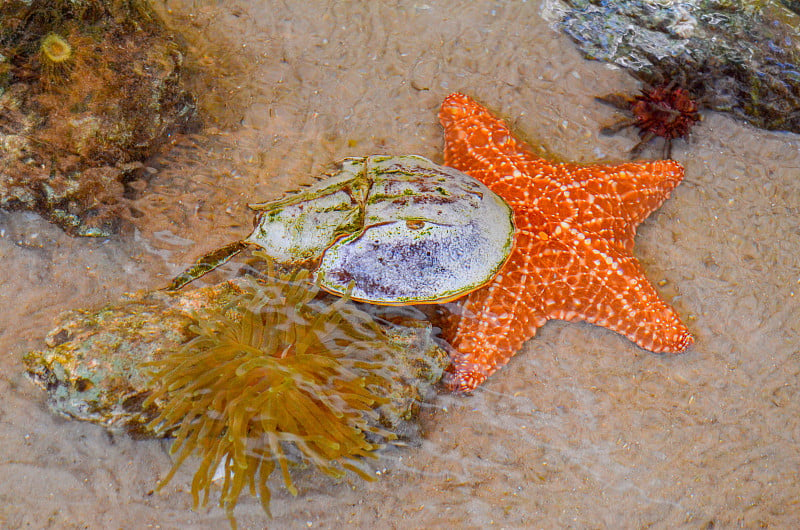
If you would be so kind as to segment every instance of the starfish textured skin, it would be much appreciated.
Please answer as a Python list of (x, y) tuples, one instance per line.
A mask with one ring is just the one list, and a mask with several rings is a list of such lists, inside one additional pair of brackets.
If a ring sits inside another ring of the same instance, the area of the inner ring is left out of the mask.
[(439, 116), (445, 135), (444, 164), (462, 171), (482, 182), (508, 202), (513, 209), (516, 228), (514, 249), (502, 269), (490, 283), (461, 300), (461, 315), (454, 315), (445, 326), (445, 336), (453, 347), (450, 388), (465, 392), (474, 390), (498, 369), (503, 366), (547, 320), (585, 321), (614, 330), (645, 349), (659, 353), (681, 353), (693, 344), (693, 338), (672, 307), (659, 296), (633, 254), (635, 228), (652, 212), (659, 207), (683, 178), (683, 166), (672, 160), (605, 165), (555, 164), (534, 155), (526, 146), (514, 138), (508, 126), (468, 96), (454, 92), (443, 101)]

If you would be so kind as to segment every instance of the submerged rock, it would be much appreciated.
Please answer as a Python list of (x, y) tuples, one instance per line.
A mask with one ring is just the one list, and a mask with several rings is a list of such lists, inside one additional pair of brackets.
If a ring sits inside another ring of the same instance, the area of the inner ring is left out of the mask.
[[(145, 426), (161, 413), (162, 401), (144, 408), (143, 404), (154, 388), (146, 363), (158, 362), (197, 335), (192, 328), (204, 314), (219, 313), (242, 295), (246, 280), (237, 279), (185, 292), (140, 291), (97, 311), (77, 310), (66, 312), (45, 339), (46, 349), (27, 353), (24, 358), (28, 376), (48, 393), (48, 405), (55, 413), (69, 418), (101, 424), (113, 433), (127, 432), (139, 436), (154, 436), (154, 432)], [(386, 348), (392, 352), (396, 379), (404, 384), (392, 390), (390, 405), (382, 407), (381, 424), (398, 429), (404, 421), (413, 420), (424, 397), (441, 378), (448, 362), (447, 353), (436, 344), (432, 326), (412, 309), (358, 305), (359, 310), (371, 315), (387, 339)], [(330, 305), (338, 299), (331, 295), (319, 294), (322, 303)], [(235, 308), (231, 308), (233, 318), (237, 318)]]
[(236, 283), (226, 282), (218, 285), (177, 294), (160, 291), (138, 292), (97, 311), (75, 310), (61, 314), (58, 325), (45, 338), (46, 350), (29, 352), (24, 358), (28, 375), (48, 393), (48, 404), (53, 412), (66, 417), (101, 424), (113, 433), (127, 432), (146, 436), (151, 433), (143, 427), (158, 413), (157, 406), (145, 411), (142, 405), (152, 388), (150, 379), (141, 364), (158, 360), (168, 353), (177, 349), (193, 336), (189, 328), (194, 321), (193, 314), (210, 307), (222, 307), (239, 293)]
[(547, 17), (574, 39), (588, 58), (606, 61), (623, 66), (647, 84), (660, 85), (671, 82), (689, 90), (702, 101), (704, 107), (731, 113), (761, 128), (800, 132), (800, 17), (785, 6), (796, 8), (796, 2), (740, 0), (705, 0), (700, 2), (631, 0), (546, 0), (542, 7)]
[(165, 31), (145, 2), (112, 0), (9, 0), (0, 5), (0, 208), (34, 210), (74, 235), (103, 236), (116, 231), (120, 217), (128, 216), (124, 202), (125, 185), (171, 135), (195, 129), (200, 125), (193, 96), (184, 89), (184, 56), (180, 44)]

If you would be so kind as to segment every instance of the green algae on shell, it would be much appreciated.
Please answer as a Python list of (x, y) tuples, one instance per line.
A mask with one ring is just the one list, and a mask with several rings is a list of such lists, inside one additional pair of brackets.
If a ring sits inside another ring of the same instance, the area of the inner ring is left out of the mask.
[(321, 289), (341, 296), (350, 286), (352, 300), (384, 305), (403, 305), (441, 303), (458, 298), (488, 283), (506, 261), (513, 245), (515, 229), (511, 207), (481, 182), (455, 169), (438, 165), (417, 155), (374, 155), (341, 160), (331, 173), (310, 187), (287, 193), (282, 199), (249, 205), (256, 214), (254, 231), (243, 240), (232, 243), (203, 255), (188, 269), (173, 279), (167, 289), (176, 290), (207, 273), (248, 248), (257, 249), (282, 265), (315, 267)]
[(395, 385), (386, 358), (386, 337), (372, 317), (347, 303), (346, 296), (332, 304), (314, 300), (320, 288), (307, 280), (310, 273), (304, 269), (281, 281), (264, 284), (250, 281), (242, 294), (231, 302), (235, 317), (222, 312), (200, 315), (191, 331), (197, 335), (178, 350), (148, 365), (152, 370), (154, 389), (143, 407), (161, 401), (161, 414), (148, 425), (158, 434), (175, 433), (172, 453), (177, 454), (174, 467), (161, 483), (165, 484), (190, 455), (197, 454), (201, 461), (192, 481), (193, 504), (205, 503), (218, 470), (223, 476), (220, 504), (231, 518), (238, 498), (245, 486), (260, 497), (264, 510), (269, 511), (270, 491), (266, 481), (278, 465), (288, 490), (294, 495), (298, 494), (289, 474), (289, 454), (296, 453), (324, 473), (339, 478), (349, 469), (367, 480), (373, 478), (356, 465), (361, 457), (373, 456), (381, 441), (396, 439), (396, 435), (376, 425), (378, 407), (387, 403)]

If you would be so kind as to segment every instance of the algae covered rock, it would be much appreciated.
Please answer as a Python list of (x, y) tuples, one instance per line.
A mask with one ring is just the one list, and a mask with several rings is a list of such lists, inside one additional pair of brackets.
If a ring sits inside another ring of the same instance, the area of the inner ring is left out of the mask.
[(649, 84), (660, 85), (672, 82), (690, 90), (708, 108), (731, 113), (760, 128), (800, 132), (800, 21), (795, 2), (740, 0), (706, 0), (695, 2), (678, 1), (658, 2), (643, 0), (546, 0), (542, 8), (547, 16), (576, 42), (587, 57), (618, 64)]
[(196, 129), (200, 125), (193, 96), (184, 87), (184, 52), (176, 39), (165, 31), (145, 2), (113, 0), (10, 0), (0, 5), (0, 208), (34, 210), (74, 235), (103, 236), (116, 231), (120, 218), (128, 217), (124, 197), (126, 183), (134, 179), (144, 160), (153, 155), (174, 134)]
[(180, 294), (157, 291), (135, 293), (120, 301), (96, 311), (76, 310), (61, 314), (59, 324), (45, 338), (46, 350), (29, 352), (24, 358), (29, 377), (48, 392), (48, 405), (55, 413), (70, 418), (101, 424), (111, 431), (147, 435), (144, 426), (158, 411), (155, 407), (146, 412), (141, 405), (150, 392), (150, 378), (142, 367), (142, 363), (158, 360), (191, 338), (190, 326), (195, 313), (210, 307), (223, 306), (238, 294), (236, 283), (226, 282), (221, 284)]
[[(125, 432), (146, 436), (154, 434), (144, 427), (161, 412), (161, 400), (144, 409), (143, 403), (153, 390), (152, 377), (146, 365), (160, 360), (198, 335), (193, 329), (202, 320), (210, 316), (235, 320), (241, 317), (230, 304), (240, 300), (248, 280), (237, 279), (185, 292), (140, 291), (97, 311), (75, 310), (62, 314), (57, 325), (45, 339), (46, 349), (30, 352), (23, 357), (27, 371), (32, 380), (48, 392), (48, 404), (55, 413), (70, 418), (97, 423), (116, 433)], [(438, 382), (448, 361), (446, 352), (437, 345), (431, 325), (407, 308), (386, 308), (348, 302), (347, 310), (356, 310), (374, 319), (385, 341), (384, 348), (392, 354), (393, 378), (404, 383), (392, 389), (391, 400), (381, 408), (381, 423), (393, 428), (414, 417), (425, 394)], [(319, 303), (329, 306), (339, 300), (332, 295), (318, 294)], [(306, 279), (303, 283), (305, 289), (313, 289), (314, 284)]]

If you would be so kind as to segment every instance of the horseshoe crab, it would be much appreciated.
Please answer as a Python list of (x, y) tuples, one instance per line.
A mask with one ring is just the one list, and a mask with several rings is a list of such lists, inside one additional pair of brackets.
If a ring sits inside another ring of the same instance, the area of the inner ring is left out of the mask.
[(173, 279), (167, 290), (176, 290), (216, 268), (247, 248), (257, 248), (281, 265), (315, 267), (320, 287), (339, 296), (352, 287), (350, 297), (355, 300), (385, 305), (398, 305), (445, 302), (462, 296), (484, 285), (497, 273), (509, 255), (514, 239), (513, 212), (504, 201), (480, 182), (452, 168), (439, 166), (421, 156), (402, 156), (373, 156), (343, 159), (328, 177), (311, 186), (274, 201), (249, 205), (257, 213), (254, 231), (242, 241), (235, 242), (202, 256), (188, 269)]

